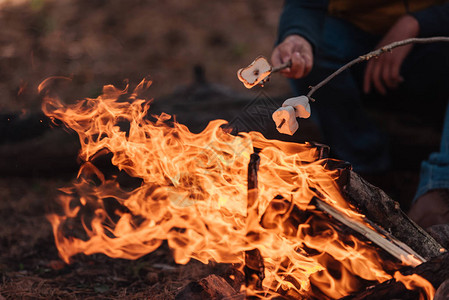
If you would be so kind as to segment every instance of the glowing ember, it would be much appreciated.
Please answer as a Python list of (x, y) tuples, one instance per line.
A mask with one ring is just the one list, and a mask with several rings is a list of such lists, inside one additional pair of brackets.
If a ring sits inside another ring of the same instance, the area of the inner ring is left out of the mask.
[[(354, 219), (361, 220), (361, 216), (351, 209), (341, 195), (335, 181), (338, 171), (325, 170), (324, 161), (316, 161), (318, 154), (315, 148), (307, 144), (296, 144), (266, 139), (258, 132), (242, 133), (235, 137), (222, 129), (223, 120), (212, 121), (203, 132), (196, 134), (190, 132), (186, 126), (175, 122), (169, 123), (171, 116), (164, 114), (148, 118), (149, 102), (138, 98), (139, 93), (149, 86), (150, 82), (143, 80), (132, 93), (105, 85), (102, 95), (95, 99), (86, 99), (71, 105), (64, 105), (57, 99), (45, 97), (43, 107), (44, 112), (78, 133), (81, 146), (79, 157), (83, 161), (76, 181), (72, 187), (62, 189), (61, 202), (65, 214), (52, 214), (47, 217), (52, 224), (57, 247), (62, 258), (67, 262), (76, 254), (104, 253), (108, 256), (135, 259), (153, 251), (166, 239), (177, 263), (184, 264), (193, 258), (205, 263), (211, 260), (224, 263), (244, 263), (244, 254), (246, 250), (259, 249), (265, 264), (264, 291), (246, 291), (268, 297), (279, 294), (295, 297), (309, 296), (339, 298), (363, 287), (368, 282), (381, 282), (391, 278), (375, 248), (350, 235), (339, 234), (326, 216), (311, 205), (312, 198), (317, 197)], [(258, 174), (258, 215), (247, 214), (247, 166), (254, 147), (260, 148), (260, 168)], [(107, 178), (94, 166), (95, 158), (109, 152), (112, 164), (129, 175), (143, 181), (137, 189), (122, 188), (115, 177)], [(82, 224), (82, 230), (76, 230), (76, 224)], [(123, 101), (124, 95), (128, 95), (128, 101)]]

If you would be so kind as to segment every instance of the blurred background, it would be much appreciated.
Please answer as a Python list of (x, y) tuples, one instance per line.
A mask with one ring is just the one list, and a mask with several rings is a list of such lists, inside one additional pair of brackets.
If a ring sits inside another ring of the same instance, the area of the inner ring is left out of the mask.
[[(265, 106), (264, 124), (253, 120), (237, 129), (243, 131), (255, 130), (264, 132), (271, 138), (288, 138), (277, 133), (271, 120), (271, 114), (291, 93), (288, 83), (283, 77), (276, 74), (264, 88), (258, 87), (248, 91), (236, 77), (237, 70), (248, 65), (260, 54), (269, 58), (275, 41), (278, 19), (282, 6), (282, 1), (144, 1), (140, 0), (122, 1), (93, 0), (67, 1), (38, 0), (16, 1), (0, 0), (0, 20), (3, 29), (0, 34), (0, 141), (9, 145), (1, 150), (7, 158), (0, 167), (5, 175), (33, 174), (38, 176), (64, 172), (72, 173), (77, 160), (64, 158), (76, 155), (77, 147), (61, 140), (64, 136), (48, 132), (49, 123), (41, 111), (42, 100), (37, 90), (40, 83), (50, 76), (60, 76), (72, 79), (59, 86), (52, 87), (64, 102), (69, 103), (88, 97), (95, 98), (100, 95), (104, 85), (112, 84), (123, 90), (129, 82), (131, 91), (145, 76), (154, 82), (146, 95), (147, 99), (153, 99), (151, 113), (156, 114), (163, 112), (176, 116), (178, 121), (185, 124), (194, 132), (199, 132), (212, 120), (219, 118), (239, 122), (248, 117), (248, 106)], [(303, 141), (309, 138), (306, 134), (299, 134), (289, 140)], [(303, 127), (317, 134), (308, 120)], [(57, 150), (52, 144), (61, 145)]]
[[(271, 122), (261, 123), (251, 117), (261, 113), (270, 115), (291, 93), (288, 82), (276, 73), (265, 86), (248, 90), (237, 80), (237, 70), (248, 65), (260, 54), (270, 58), (283, 1), (259, 0), (228, 0), (224, 1), (178, 0), (159, 1), (153, 0), (0, 0), (0, 279), (0, 299), (21, 297), (62, 298), (138, 298), (158, 295), (168, 299), (195, 276), (199, 278), (210, 271), (211, 267), (192, 262), (185, 266), (175, 267), (166, 247), (136, 261), (113, 260), (101, 255), (78, 258), (77, 263), (67, 266), (59, 260), (46, 214), (54, 208), (53, 201), (60, 187), (67, 186), (76, 175), (78, 167), (77, 154), (79, 147), (76, 136), (60, 128), (52, 128), (40, 109), (41, 99), (37, 92), (38, 85), (49, 76), (66, 76), (72, 81), (57, 93), (66, 102), (100, 95), (103, 85), (112, 84), (123, 89), (128, 81), (134, 87), (147, 75), (153, 82), (147, 95), (154, 100), (151, 112), (174, 114), (193, 131), (200, 131), (211, 119), (224, 118), (241, 130), (259, 130), (269, 138), (286, 139), (297, 142), (312, 141), (323, 142), (317, 129), (310, 120), (301, 121), (300, 130), (293, 137), (279, 136)], [(367, 103), (370, 113), (390, 136), (392, 143), (393, 167), (388, 173), (369, 177), (369, 181), (385, 190), (406, 209), (416, 189), (420, 161), (439, 146), (440, 121), (424, 122), (417, 114), (396, 110), (385, 110), (385, 104)]]
[[(276, 29), (282, 1), (199, 1), (194, 0), (182, 1), (108, 1), (98, 0), (88, 1), (2, 0), (0, 14), (2, 29), (0, 35), (0, 92), (2, 96), (0, 108), (3, 112), (39, 110), (40, 103), (36, 90), (39, 83), (49, 76), (66, 76), (73, 79), (73, 97), (94, 97), (98, 95), (103, 85), (112, 83), (123, 86), (124, 79), (137, 83), (148, 74), (154, 83), (151, 89), (151, 96), (156, 99), (171, 93), (179, 86), (191, 83), (193, 66), (200, 65), (205, 69), (207, 80), (225, 85), (241, 93), (248, 93), (236, 78), (236, 70), (247, 65), (260, 54), (270, 57), (276, 35)], [(289, 91), (285, 81), (278, 78), (274, 84), (267, 85), (265, 91), (275, 95)]]

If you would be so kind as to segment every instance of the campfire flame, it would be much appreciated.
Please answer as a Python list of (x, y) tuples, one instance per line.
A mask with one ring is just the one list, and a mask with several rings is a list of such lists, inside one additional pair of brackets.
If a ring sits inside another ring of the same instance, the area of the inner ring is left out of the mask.
[[(323, 213), (316, 210), (311, 199), (317, 197), (354, 219), (362, 220), (362, 216), (355, 212), (342, 197), (335, 181), (339, 171), (326, 169), (325, 160), (318, 160), (317, 149), (308, 144), (297, 144), (265, 139), (259, 132), (240, 133), (235, 137), (222, 128), (227, 122), (215, 119), (199, 134), (191, 133), (186, 126), (173, 121), (168, 113), (149, 117), (150, 102), (139, 98), (140, 94), (150, 86), (150, 81), (144, 80), (131, 92), (110, 85), (103, 87), (103, 92), (97, 99), (84, 99), (68, 106), (56, 97), (44, 97), (43, 110), (47, 116), (59, 120), (78, 134), (81, 147), (79, 155), (82, 164), (76, 180), (71, 187), (63, 188), (59, 200), (64, 213), (47, 215), (53, 229), (56, 245), (63, 260), (69, 262), (74, 255), (100, 253), (117, 258), (136, 259), (157, 249), (166, 240), (177, 263), (185, 264), (192, 258), (204, 263), (211, 262), (244, 264), (245, 251), (258, 249), (264, 259), (265, 275), (262, 291), (247, 291), (265, 297), (281, 295), (300, 298), (309, 296), (339, 298), (358, 290), (363, 284), (381, 282), (392, 278), (391, 272), (386, 272), (386, 264), (375, 248), (351, 235), (342, 235)], [(247, 165), (255, 147), (261, 149), (258, 177), (258, 215), (247, 214)], [(113, 165), (127, 175), (141, 180), (141, 185), (133, 189), (121, 185), (117, 177), (104, 175), (95, 165), (96, 158), (108, 153)], [(420, 278), (406, 278), (410, 287), (421, 286), (428, 282)], [(41, 84), (39, 90), (45, 90), (48, 80)], [(77, 229), (76, 224), (82, 224), (82, 230)]]

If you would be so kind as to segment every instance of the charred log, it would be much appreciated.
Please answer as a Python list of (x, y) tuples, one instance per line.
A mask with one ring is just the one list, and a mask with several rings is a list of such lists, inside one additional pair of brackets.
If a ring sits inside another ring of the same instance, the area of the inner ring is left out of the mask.
[[(368, 288), (364, 291), (344, 298), (343, 299), (361, 300), (362, 299), (366, 300), (373, 299), (417, 299), (418, 293), (414, 291), (407, 290), (403, 284), (393, 279), (392, 279), (382, 283)], [(449, 279), (449, 253), (445, 253), (436, 257), (414, 268), (406, 268), (400, 271), (402, 275), (409, 275), (416, 274), (426, 279), (437, 289), (445, 280)], [(447, 287), (442, 286), (441, 294), (447, 293)]]
[(261, 290), (262, 288), (262, 282), (265, 276), (264, 271), (264, 267), (263, 258), (258, 249), (253, 249), (245, 252), (245, 264), (244, 268), (245, 278), (245, 285), (248, 287), (252, 287)]
[(444, 300), (449, 299), (449, 279), (448, 279), (440, 285), (435, 294), (434, 300)]
[(428, 228), (427, 229), (428, 233), (439, 243), (444, 247), (444, 248), (449, 249), (449, 224), (437, 224), (439, 225), (434, 225)]
[(244, 295), (235, 291), (233, 287), (226, 282), (222, 277), (215, 275), (210, 275), (198, 281), (191, 282), (186, 286), (176, 295), (175, 300), (206, 300), (212, 299), (216, 300), (221, 299), (245, 299)]
[(342, 173), (344, 185), (342, 191), (346, 199), (352, 204), (371, 221), (381, 226), (388, 232), (409, 246), (427, 260), (440, 255), (443, 247), (431, 236), (423, 229), (412, 221), (400, 208), (399, 204), (393, 200), (383, 191), (367, 182), (356, 173), (349, 170), (343, 170)]
[[(255, 149), (255, 152), (251, 156), (248, 166), (248, 178), (247, 217), (247, 225), (250, 230), (247, 232), (247, 236), (254, 234), (251, 230), (251, 224), (258, 221), (258, 186), (257, 172), (258, 172), (260, 161), (260, 156), (258, 155), (259, 149)], [(251, 287), (259, 290), (262, 289), (262, 282), (265, 276), (264, 271), (264, 265), (263, 258), (258, 249), (253, 249), (245, 252), (245, 264), (244, 268), (245, 278), (245, 283), (247, 287)]]
[(407, 265), (416, 266), (426, 261), (421, 257), (412, 249), (407, 245), (403, 243), (377, 225), (368, 220), (364, 220), (373, 227), (377, 229), (377, 231), (372, 229), (365, 224), (352, 219), (339, 212), (339, 211), (323, 201), (314, 197), (313, 201), (318, 208), (353, 230), (367, 239), (373, 242), (378, 246)]

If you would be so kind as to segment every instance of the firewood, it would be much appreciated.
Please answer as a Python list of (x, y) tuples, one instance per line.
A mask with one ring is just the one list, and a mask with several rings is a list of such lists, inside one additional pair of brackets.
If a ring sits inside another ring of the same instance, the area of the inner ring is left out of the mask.
[[(417, 292), (408, 290), (405, 287), (401, 282), (398, 282), (394, 279), (392, 279), (368, 288), (362, 292), (345, 297), (343, 299), (361, 300), (378, 299), (417, 299)], [(449, 279), (449, 253), (446, 252), (414, 268), (407, 267), (400, 271), (402, 275), (409, 275), (416, 274), (426, 279), (436, 288), (438, 288), (445, 281)], [(446, 293), (447, 295), (446, 287), (442, 287), (441, 293)]]
[(420, 255), (427, 260), (440, 255), (446, 249), (423, 229), (411, 220), (400, 208), (399, 204), (393, 200), (384, 192), (380, 189), (368, 183), (356, 173), (350, 170), (343, 170), (340, 181), (343, 185), (342, 192), (346, 199), (352, 204), (371, 221), (381, 226), (399, 240), (406, 244)]
[(210, 275), (198, 281), (191, 282), (186, 286), (176, 295), (175, 300), (201, 300), (212, 299), (216, 300), (221, 299), (245, 299), (241, 294), (236, 292), (223, 278), (216, 275)]
[(439, 225), (434, 225), (428, 228), (427, 227), (427, 232), (439, 243), (444, 247), (447, 249), (449, 248), (449, 224), (437, 224)]
[(449, 299), (449, 279), (448, 279), (440, 285), (435, 294), (434, 300), (445, 300)]
[(316, 198), (314, 200), (318, 208), (357, 232), (365, 237), (407, 265), (416, 266), (426, 261), (412, 249), (392, 236), (387, 232), (379, 233), (366, 225), (360, 222), (353, 220), (337, 210), (330, 205)]
[[(247, 185), (248, 189), (247, 202), (247, 225), (248, 229), (247, 234), (249, 236), (256, 233), (251, 231), (254, 222), (258, 222), (259, 207), (258, 198), (258, 175), (257, 177), (260, 161), (260, 157), (258, 153), (261, 149), (254, 149), (254, 153), (251, 154), (250, 161), (248, 165)], [(249, 250), (245, 252), (245, 264), (244, 268), (245, 278), (245, 283), (247, 287), (251, 287), (259, 290), (262, 289), (262, 282), (265, 276), (263, 258), (259, 251), (256, 247), (255, 249)]]

